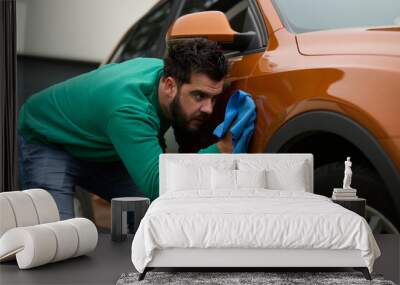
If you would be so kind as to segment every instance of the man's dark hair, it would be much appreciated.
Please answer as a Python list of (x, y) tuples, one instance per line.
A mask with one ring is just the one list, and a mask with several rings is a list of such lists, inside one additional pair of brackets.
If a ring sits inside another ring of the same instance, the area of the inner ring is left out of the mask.
[(179, 86), (185, 83), (190, 83), (191, 74), (196, 73), (201, 73), (206, 75), (211, 79), (215, 81), (220, 81), (225, 77), (228, 71), (228, 64), (221, 48), (216, 42), (201, 38), (194, 39), (179, 40), (169, 43), (167, 56), (164, 59), (164, 77), (172, 76), (177, 82)]

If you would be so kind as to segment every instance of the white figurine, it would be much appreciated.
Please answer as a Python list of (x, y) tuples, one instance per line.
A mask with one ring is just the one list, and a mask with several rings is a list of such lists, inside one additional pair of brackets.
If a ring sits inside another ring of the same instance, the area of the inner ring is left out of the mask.
[(344, 176), (343, 185), (343, 189), (352, 189), (351, 185), (352, 171), (351, 169), (352, 163), (350, 160), (350, 157), (347, 157), (347, 160), (344, 162), (345, 166)]

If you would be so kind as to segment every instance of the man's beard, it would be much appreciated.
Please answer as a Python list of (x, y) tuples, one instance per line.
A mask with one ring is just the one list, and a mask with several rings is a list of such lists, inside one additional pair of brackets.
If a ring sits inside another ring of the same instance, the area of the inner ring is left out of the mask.
[[(199, 133), (204, 127), (207, 120), (210, 116), (207, 114), (199, 114), (192, 117), (194, 118), (188, 118), (184, 112), (182, 107), (180, 103), (180, 94), (178, 90), (178, 94), (174, 98), (171, 103), (170, 107), (170, 111), (172, 116), (171, 124), (174, 130), (180, 133), (185, 133), (189, 135), (195, 135)], [(197, 128), (192, 128), (189, 126), (191, 121), (195, 119), (196, 120), (201, 120), (202, 124)]]
[[(180, 100), (180, 94), (178, 90), (178, 93), (175, 97), (171, 103), (170, 107), (170, 111), (172, 116), (171, 124), (173, 128), (174, 134), (176, 141), (179, 146), (178, 152), (183, 153), (197, 153), (200, 149), (205, 147), (205, 139), (207, 139), (206, 133), (210, 133), (209, 126), (204, 122), (198, 129), (189, 128), (190, 119), (186, 116), (181, 105)], [(199, 117), (206, 122), (210, 116), (206, 114), (204, 114)]]

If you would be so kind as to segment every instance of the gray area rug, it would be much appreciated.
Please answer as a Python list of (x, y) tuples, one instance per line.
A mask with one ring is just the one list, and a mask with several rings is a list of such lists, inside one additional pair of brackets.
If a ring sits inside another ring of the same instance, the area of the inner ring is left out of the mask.
[(153, 284), (161, 285), (166, 284), (178, 285), (189, 284), (211, 284), (215, 285), (220, 284), (226, 285), (243, 284), (282, 284), (286, 285), (299, 284), (326, 284), (330, 285), (337, 284), (364, 284), (395, 285), (394, 282), (386, 280), (380, 275), (372, 275), (373, 281), (366, 280), (361, 272), (161, 272), (151, 271), (146, 274), (145, 280), (138, 281), (139, 273), (130, 273), (122, 274), (116, 285)]

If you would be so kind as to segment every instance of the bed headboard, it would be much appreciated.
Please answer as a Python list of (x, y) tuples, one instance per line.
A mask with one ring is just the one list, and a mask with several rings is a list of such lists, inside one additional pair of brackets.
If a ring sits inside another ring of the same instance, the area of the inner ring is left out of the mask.
[(211, 164), (211, 165), (219, 160), (227, 161), (228, 160), (236, 161), (240, 159), (246, 159), (265, 160), (270, 163), (286, 161), (291, 162), (299, 162), (304, 161), (306, 166), (304, 175), (308, 181), (306, 191), (313, 193), (313, 185), (314, 181), (313, 176), (313, 154), (273, 154), (265, 153), (243, 154), (200, 154), (194, 153), (186, 154), (169, 153), (165, 154), (161, 154), (159, 158), (159, 196), (166, 192), (167, 178), (168, 180), (167, 169), (167, 165), (169, 161), (178, 161), (187, 160), (191, 161), (196, 160), (200, 160)]

